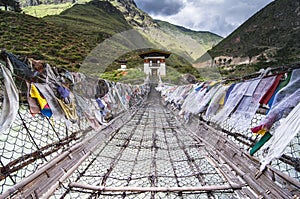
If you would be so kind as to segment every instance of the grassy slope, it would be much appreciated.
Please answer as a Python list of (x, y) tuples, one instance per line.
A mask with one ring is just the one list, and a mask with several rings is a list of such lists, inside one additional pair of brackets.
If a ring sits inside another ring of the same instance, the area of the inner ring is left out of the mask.
[[(66, 29), (67, 31), (76, 32), (79, 36), (88, 37), (88, 45), (94, 47), (90, 50), (94, 50), (87, 56), (93, 59), (91, 62), (85, 61), (83, 65), (82, 72), (88, 73), (94, 75), (99, 75), (103, 70), (98, 69), (99, 63), (101, 63), (109, 57), (113, 57), (116, 52), (121, 49), (130, 51), (130, 47), (134, 47), (136, 45), (126, 38), (119, 36), (119, 42), (113, 42), (108, 50), (106, 50), (99, 48), (105, 40), (110, 38), (115, 35), (120, 35), (133, 29), (127, 22), (120, 11), (113, 6), (109, 2), (93, 1), (83, 5), (78, 4), (67, 10), (66, 10), (59, 15), (52, 16), (48, 16), (44, 18), (46, 21), (51, 22)], [(119, 57), (115, 57), (115, 60), (119, 59), (122, 60), (129, 60), (128, 67), (134, 67), (143, 63), (143, 60), (139, 59), (138, 52), (131, 52)], [(108, 71), (119, 68), (120, 68), (120, 64), (116, 61), (111, 63), (109, 67), (104, 70)], [(142, 35), (138, 34), (136, 39), (145, 44), (151, 45), (147, 39), (142, 37)], [(92, 61), (97, 59), (96, 63), (92, 63), (96, 61)], [(96, 57), (91, 57), (95, 54)]]
[[(58, 0), (60, 1), (56, 0), (39, 0), (39, 1), (41, 5), (46, 4), (51, 5), (49, 4), (55, 5), (53, 4), (57, 5), (67, 3), (71, 3), (74, 1), (72, 0)], [(31, 0), (19, 0), (21, 7), (35, 7), (33, 6), (29, 6)], [(76, 3), (81, 3), (79, 4), (85, 3), (90, 1), (92, 0), (76, 0)], [(35, 1), (33, 1), (33, 3), (38, 3)], [(54, 2), (56, 2), (61, 2), (58, 4)]]
[[(171, 52), (179, 56), (183, 57), (187, 61), (181, 62), (184, 66), (188, 61), (190, 65), (199, 57), (214, 45), (219, 42), (222, 38), (214, 34), (207, 32), (194, 31), (162, 21), (154, 20), (148, 15), (138, 8), (133, 1), (129, 0), (109, 0), (112, 4), (122, 12), (129, 24), (130, 24), (152, 43), (156, 45), (158, 49), (163, 49)], [(172, 60), (172, 65), (177, 65), (178, 61), (176, 64)], [(182, 59), (183, 58), (178, 58), (177, 61)]]
[(86, 38), (80, 38), (74, 33), (65, 31), (65, 30), (42, 19), (36, 18), (28, 15), (9, 12), (0, 11), (0, 30), (1, 34), (0, 39), (0, 48), (4, 48), (13, 53), (34, 58), (36, 59), (45, 60), (52, 65), (55, 65), (59, 67), (64, 67), (75, 70), (79, 65), (80, 62), (88, 52), (89, 48), (86, 44)]
[(156, 21), (157, 25), (149, 28), (140, 30), (140, 32), (152, 42), (164, 49), (172, 52), (184, 58), (191, 64), (214, 45), (219, 42), (222, 38), (210, 33), (204, 32), (199, 32), (186, 29), (182, 27), (176, 26), (167, 22), (160, 21)]
[(72, 3), (64, 3), (62, 4), (50, 4), (48, 5), (44, 4), (37, 6), (30, 6), (22, 8), (23, 12), (26, 14), (37, 17), (41, 18), (46, 16), (49, 15), (57, 15), (64, 11), (72, 6)]
[(58, 16), (51, 16), (42, 19), (23, 14), (19, 14), (11, 12), (0, 12), (0, 30), (1, 34), (0, 41), (0, 47), (5, 48), (9, 51), (20, 55), (27, 56), (46, 61), (53, 65), (60, 67), (64, 67), (70, 70), (76, 70), (93, 48), (100, 42), (114, 34), (131, 28), (118, 10), (110, 7), (108, 2), (103, 2), (104, 5), (98, 5), (98, 8), (92, 5), (76, 5), (69, 9), (63, 12)]
[(174, 25), (164, 21), (156, 20), (155, 21), (157, 24), (158, 22), (159, 27), (164, 31), (171, 34), (178, 34), (185, 35), (189, 36), (200, 44), (203, 45), (203, 48), (208, 49), (220, 42), (222, 39), (222, 37), (213, 33), (205, 31), (197, 31), (191, 30), (181, 26)]
[(106, 38), (114, 34), (131, 29), (131, 27), (126, 21), (120, 12), (112, 6), (107, 2), (99, 2), (94, 4), (90, 3), (84, 5), (80, 4), (75, 5), (70, 9), (65, 10), (59, 15), (45, 17), (44, 19), (55, 24), (65, 28), (70, 31), (78, 33), (80, 35), (87, 35), (91, 38), (96, 42), (102, 41)]

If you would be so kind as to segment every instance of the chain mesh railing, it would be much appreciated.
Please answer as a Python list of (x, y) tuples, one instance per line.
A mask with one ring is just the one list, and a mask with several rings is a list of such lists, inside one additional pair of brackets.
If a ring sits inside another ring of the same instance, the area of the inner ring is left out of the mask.
[[(242, 131), (237, 129), (229, 122), (229, 118), (223, 121), (224, 122), (214, 121), (211, 117), (207, 117), (204, 113), (197, 115), (191, 115), (185, 119), (185, 116), (180, 116), (183, 120), (187, 119), (187, 125), (189, 125), (193, 122), (196, 122), (200, 120), (212, 126), (216, 129), (227, 138), (232, 141), (238, 146), (246, 153), (249, 153), (250, 149), (261, 139), (261, 135), (256, 135), (250, 130), (251, 128), (259, 125), (260, 123), (266, 116), (263, 109), (259, 109), (252, 119), (248, 129), (246, 131)], [(300, 139), (300, 133), (298, 133), (292, 140), (288, 146), (285, 150), (283, 155), (278, 159), (271, 162), (271, 167), (276, 169), (286, 174), (290, 177), (299, 182), (300, 180), (300, 147), (299, 143)], [(176, 98), (170, 94), (166, 95), (171, 97), (175, 101), (169, 102), (163, 101), (163, 103), (166, 103), (167, 107), (175, 112), (176, 115), (181, 115), (180, 108), (180, 104), (183, 102), (175, 103), (176, 99), (180, 99), (180, 91)], [(254, 155), (258, 160), (262, 158), (265, 152), (259, 149)], [(274, 131), (279, 125), (280, 121), (275, 123), (270, 131)], [(185, 90), (191, 92), (189, 84), (188, 86), (182, 86), (186, 88), (180, 90)], [(283, 187), (285, 186), (285, 182), (279, 180), (278, 183)], [(175, 88), (171, 93), (177, 92)], [(179, 87), (175, 86), (179, 91)]]
[[(213, 156), (212, 149), (204, 145), (196, 138), (169, 112), (159, 102), (159, 98), (151, 93), (150, 98), (143, 107), (138, 109), (133, 118), (115, 133), (90, 155), (83, 162), (67, 180), (63, 182), (51, 198), (172, 198), (242, 198), (245, 189), (255, 195), (251, 188), (232, 172), (230, 177), (241, 183), (238, 188), (243, 190), (236, 190), (229, 180), (228, 176), (224, 174), (216, 164), (226, 166)], [(78, 110), (80, 119), (76, 122), (63, 119), (59, 120), (46, 117), (40, 114), (32, 115), (29, 109), (29, 105), (26, 100), (27, 92), (26, 80), (15, 73), (14, 78), (19, 91), (20, 99), (17, 115), (10, 128), (0, 134), (0, 190), (1, 194), (20, 182), (57, 156), (87, 136), (94, 133), (89, 117), (82, 110)], [(130, 111), (138, 106), (148, 91), (148, 87), (137, 87), (116, 83), (109, 83), (108, 93), (103, 97), (112, 114), (116, 116), (126, 110)], [(199, 123), (201, 120), (213, 126), (226, 137), (231, 140), (244, 151), (248, 151), (259, 139), (249, 130), (242, 132), (231, 126), (226, 119), (223, 123), (215, 124), (203, 115), (193, 116), (193, 120)], [(299, 181), (299, 133), (292, 141), (281, 158), (271, 163), (273, 167)], [(136, 187), (143, 188), (176, 187), (200, 187), (207, 186), (212, 190), (204, 191), (171, 191), (165, 192), (155, 191), (137, 192), (129, 190), (119, 191), (98, 191), (83, 187), (87, 185), (113, 187)], [(86, 92), (91, 99), (97, 91), (92, 85), (98, 79), (86, 78), (86, 83), (80, 82), (80, 92)], [(73, 92), (77, 95), (76, 102), (88, 100), (87, 110), (100, 111), (95, 105), (95, 100), (87, 99), (80, 93)], [(251, 122), (251, 127), (257, 126), (265, 116), (258, 112)], [(3, 98), (4, 84), (1, 80), (0, 89), (2, 100)], [(168, 107), (174, 109), (179, 108), (178, 104), (173, 104)], [(263, 152), (259, 150), (255, 157), (261, 157)], [(278, 182), (282, 187), (288, 189), (283, 182)], [(222, 187), (216, 190), (216, 186)]]
[[(17, 115), (10, 128), (0, 134), (0, 195), (35, 172), (38, 169), (49, 162), (64, 151), (95, 131), (91, 127), (91, 121), (80, 108), (78, 104), (76, 108), (79, 118), (77, 121), (71, 121), (65, 118), (61, 119), (55, 119), (46, 117), (39, 114), (34, 115), (30, 112), (29, 105), (26, 98), (27, 94), (27, 88), (26, 83), (33, 80), (27, 80), (17, 74), (12, 74), (20, 96), (19, 107)], [(112, 116), (116, 117), (125, 110), (135, 106), (140, 103), (146, 93), (147, 88), (142, 86), (131, 86), (107, 82), (109, 86), (109, 90), (102, 101), (106, 101), (106, 108)], [(75, 95), (88, 104), (88, 109), (93, 108), (89, 114), (93, 115), (93, 111), (100, 111), (100, 108), (95, 105), (95, 100), (74, 92)], [(0, 88), (0, 114), (3, 109), (2, 104), (5, 86), (1, 77)], [(85, 91), (93, 89), (85, 82), (81, 83), (81, 89)], [(96, 125), (100, 127), (102, 124), (96, 121)], [(99, 81), (95, 78), (90, 78), (94, 82)], [(76, 97), (75, 102), (77, 103), (79, 99)], [(56, 78), (61, 80), (61, 77)], [(0, 71), (0, 78), (2, 74)], [(128, 98), (121, 98), (125, 96)]]
[[(10, 128), (2, 133), (0, 136), (0, 156), (1, 170), (0, 193), (2, 193), (34, 172), (42, 165), (48, 162), (68, 147), (73, 145), (76, 141), (82, 137), (83, 132), (89, 128), (87, 122), (81, 119), (80, 127), (78, 123), (69, 123), (67, 124), (65, 120), (53, 120), (38, 114), (33, 116), (29, 110), (28, 103), (25, 101), (20, 101), (19, 105), (19, 109), (16, 117)], [(16, 86), (22, 91), (22, 83)], [(1, 87), (2, 92), (4, 88), (2, 82)]]
[(67, 128), (65, 123), (62, 121), (51, 121), (44, 117), (37, 115), (33, 117), (29, 112), (28, 106), (27, 108), (25, 104), (21, 104), (17, 117), (10, 129), (2, 134), (0, 142), (1, 147), (0, 151), (1, 155), (1, 193), (2, 193), (13, 185), (30, 175), (41, 166), (62, 152), (62, 151), (70, 146), (80, 138), (84, 129), (80, 129), (77, 124), (73, 124)]
[[(223, 135), (227, 137), (248, 153), (248, 152), (261, 137), (260, 135), (254, 135), (250, 128), (254, 127), (259, 125), (261, 120), (266, 116), (260, 113), (256, 113), (252, 120), (251, 119), (251, 124), (248, 130), (242, 132), (236, 129), (229, 124), (228, 124), (226, 120), (220, 124), (212, 124), (218, 128), (220, 128)], [(285, 149), (284, 154), (281, 158), (272, 161), (271, 165), (275, 168), (290, 176), (300, 182), (300, 166), (299, 168), (300, 162), (300, 133), (298, 133), (292, 140), (289, 144), (287, 148)], [(253, 155), (259, 159), (263, 157), (265, 151), (259, 150)], [(274, 124), (272, 130), (275, 129), (279, 122)], [(206, 121), (210, 121), (207, 118)]]
[(104, 144), (99, 148), (85, 161), (79, 167), (68, 180), (54, 194), (51, 198), (160, 198), (238, 198), (237, 193), (233, 189), (229, 188), (221, 190), (199, 191), (157, 192), (146, 192), (120, 191), (115, 192), (105, 191), (98, 191), (72, 186), (71, 183), (78, 183), (83, 185), (87, 185), (111, 187), (137, 187), (141, 188), (166, 187), (192, 187), (228, 185), (229, 183), (212, 162), (206, 147), (202, 145), (190, 135), (186, 129), (178, 123), (170, 112), (166, 112), (166, 109), (158, 104), (158, 98), (149, 103), (144, 108), (140, 108), (133, 118)]

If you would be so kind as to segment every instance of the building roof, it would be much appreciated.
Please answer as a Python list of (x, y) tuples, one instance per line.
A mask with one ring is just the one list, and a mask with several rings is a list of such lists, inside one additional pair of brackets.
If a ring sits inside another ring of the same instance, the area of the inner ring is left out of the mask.
[(125, 64), (129, 61), (126, 60), (117, 60), (118, 63)]
[(153, 50), (143, 53), (139, 54), (140, 57), (144, 59), (146, 57), (150, 57), (165, 56), (167, 59), (171, 54), (171, 53), (166, 51)]

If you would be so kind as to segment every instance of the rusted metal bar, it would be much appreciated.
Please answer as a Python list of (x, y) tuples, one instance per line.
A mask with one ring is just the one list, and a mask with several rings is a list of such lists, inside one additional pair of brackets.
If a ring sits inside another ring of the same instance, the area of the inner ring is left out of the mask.
[(217, 151), (217, 153), (220, 157), (226, 161), (226, 162), (232, 169), (236, 171), (239, 176), (241, 176), (250, 187), (255, 190), (266, 199), (271, 199), (271, 198), (266, 192), (266, 190), (263, 190), (260, 185), (259, 185), (250, 177), (249, 173), (245, 173), (237, 166), (232, 163), (231, 162), (230, 160), (221, 153)]
[(1, 160), (0, 158), (0, 165), (1, 163), (0, 172), (1, 172), (0, 175), (0, 181), (4, 179), (8, 176), (9, 176), (9, 177), (15, 185), (15, 183), (16, 183), (14, 179), (12, 178), (11, 174), (4, 165)]
[[(51, 127), (53, 131), (57, 137), (60, 142), (61, 142), (61, 140), (57, 132), (51, 122), (47, 116), (46, 119), (48, 123)], [(67, 130), (67, 127), (66, 128)], [(68, 135), (67, 136), (68, 138)]]
[(60, 161), (68, 155), (70, 154), (70, 151), (67, 151), (65, 152), (56, 158), (52, 160), (52, 161), (36, 172), (31, 175), (27, 178), (22, 181), (6, 191), (3, 195), (0, 196), (0, 199), (8, 198), (9, 196), (14, 194), (19, 190), (34, 180), (38, 177), (43, 173), (45, 172), (54, 165)]
[(274, 172), (274, 174), (278, 176), (286, 181), (290, 183), (294, 186), (298, 188), (300, 191), (300, 182), (291, 177), (284, 173), (268, 165), (267, 164), (268, 169), (269, 169)]
[(294, 158), (289, 156), (285, 154), (283, 154), (280, 158), (281, 161), (285, 163), (290, 165), (295, 168), (296, 171), (300, 172), (300, 159), (298, 158)]

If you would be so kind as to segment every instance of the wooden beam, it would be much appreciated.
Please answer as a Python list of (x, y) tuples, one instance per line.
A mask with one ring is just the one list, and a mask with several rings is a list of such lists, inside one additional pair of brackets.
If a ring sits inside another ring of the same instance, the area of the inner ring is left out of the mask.
[(79, 188), (93, 191), (97, 191), (120, 192), (177, 192), (206, 191), (215, 191), (233, 189), (242, 189), (243, 185), (238, 184), (226, 185), (205, 186), (191, 187), (128, 187), (109, 187), (101, 186), (87, 185), (75, 182), (73, 182), (69, 184), (70, 189), (71, 188)]

